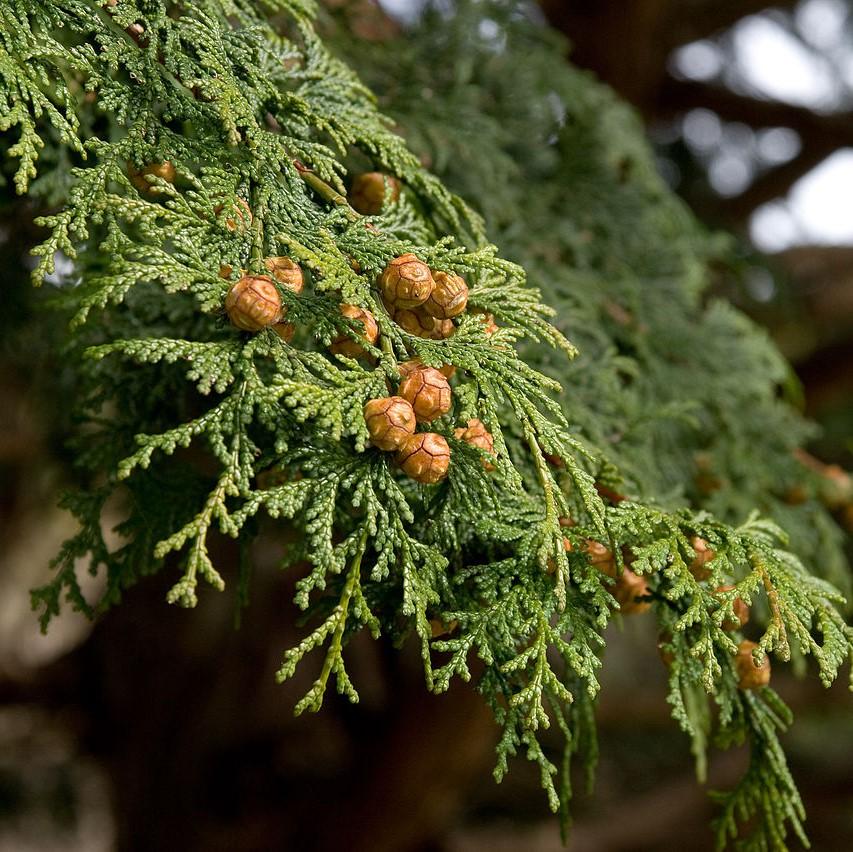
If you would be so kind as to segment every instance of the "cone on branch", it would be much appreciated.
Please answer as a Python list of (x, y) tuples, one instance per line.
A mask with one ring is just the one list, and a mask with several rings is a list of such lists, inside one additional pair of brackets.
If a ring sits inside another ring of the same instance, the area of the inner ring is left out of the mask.
[(649, 594), (649, 587), (646, 578), (637, 574), (626, 565), (609, 590), (620, 606), (620, 612), (624, 615), (640, 614), (651, 608), (651, 601), (642, 599)]
[[(454, 437), (491, 455), (494, 453), (494, 439), (481, 420), (475, 418), (469, 420), (465, 427), (459, 427), (454, 430)], [(492, 471), (496, 468), (488, 458), (484, 458), (482, 462), (484, 469), (488, 471)]]
[(738, 687), (742, 690), (757, 689), (768, 685), (771, 678), (771, 665), (768, 657), (765, 653), (761, 664), (756, 666), (752, 652), (759, 647), (754, 641), (744, 640), (739, 643), (737, 653), (735, 657), (735, 666), (738, 678)]
[[(358, 306), (343, 303), (340, 307), (340, 313), (364, 330), (357, 337), (366, 344), (375, 344), (379, 335), (378, 325), (373, 314), (369, 311)], [(338, 354), (353, 358), (357, 358), (367, 354), (365, 348), (356, 340), (346, 334), (342, 334), (333, 341), (330, 350), (333, 354)]]
[(373, 445), (384, 451), (392, 451), (399, 450), (408, 438), (415, 433), (416, 421), (414, 410), (408, 401), (399, 396), (372, 399), (365, 404), (363, 412), (369, 435)]
[(392, 259), (379, 276), (379, 284), (383, 298), (389, 310), (417, 307), (426, 301), (433, 289), (434, 283), (429, 267), (413, 254), (408, 253)]
[(277, 282), (297, 295), (302, 294), (304, 287), (304, 275), (300, 265), (287, 256), (278, 256), (265, 258), (264, 264), (266, 268)]
[(280, 322), (272, 325), (272, 330), (286, 343), (290, 343), (294, 336), (296, 329), (295, 324), (288, 322)]
[(451, 403), (451, 389), (447, 379), (435, 368), (427, 367), (422, 367), (410, 372), (400, 383), (398, 390), (399, 395), (410, 402), (417, 418), (418, 422), (429, 422), (445, 414), (449, 411)]
[(490, 312), (486, 312), (479, 309), (472, 311), (483, 324), (485, 333), (490, 336), (499, 330), (499, 326), (496, 324), (494, 315)]
[(449, 467), (450, 455), (450, 448), (445, 438), (435, 433), (416, 433), (405, 440), (397, 455), (397, 461), (403, 472), (411, 478), (421, 483), (428, 484), (434, 484), (442, 480), (446, 475)]
[(174, 183), (177, 173), (174, 165), (169, 161), (157, 163), (151, 163), (139, 170), (131, 161), (127, 163), (128, 176), (131, 182), (141, 194), (149, 196), (157, 196), (163, 193), (163, 189), (153, 184), (147, 180), (147, 176), (153, 176), (161, 179), (169, 183)]
[[(749, 620), (750, 611), (748, 606), (739, 596), (734, 599), (732, 607), (734, 615), (734, 619), (730, 618), (725, 619), (721, 625), (724, 630), (729, 631), (737, 630), (746, 625)], [(716, 594), (730, 592), (736, 588), (732, 585), (724, 585), (718, 587), (715, 591)]]
[(357, 212), (367, 215), (375, 215), (380, 213), (388, 200), (395, 201), (400, 197), (400, 182), (395, 178), (379, 172), (368, 172), (356, 176), (353, 181), (348, 198), (350, 204)]
[(423, 305), (424, 310), (430, 315), (441, 320), (448, 320), (461, 314), (466, 309), (468, 298), (468, 288), (464, 278), (454, 273), (440, 272), (433, 272), (434, 288)]
[[(417, 358), (398, 364), (398, 370), (402, 378), (404, 378), (415, 370), (423, 368), (424, 364), (420, 358)], [(455, 374), (456, 368), (452, 365), (448, 364), (444, 364), (440, 367), (436, 368), (445, 378), (449, 379)]]
[(712, 569), (707, 566), (716, 556), (715, 552), (703, 538), (695, 536), (691, 539), (691, 545), (694, 551), (694, 555), (691, 561), (687, 566), (697, 581), (702, 581), (708, 579), (711, 575)]
[(233, 325), (242, 330), (255, 332), (279, 322), (283, 315), (280, 295), (272, 279), (267, 276), (245, 275), (230, 287), (225, 300), (225, 309)]

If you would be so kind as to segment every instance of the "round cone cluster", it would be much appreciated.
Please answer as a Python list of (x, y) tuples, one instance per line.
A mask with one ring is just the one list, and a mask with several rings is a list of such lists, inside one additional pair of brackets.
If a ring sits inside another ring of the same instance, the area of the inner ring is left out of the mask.
[(743, 690), (757, 689), (768, 685), (771, 677), (771, 666), (769, 658), (765, 655), (760, 665), (756, 666), (754, 661), (753, 652), (759, 645), (747, 639), (739, 643), (737, 653), (735, 657), (735, 667), (738, 678), (738, 687)]
[(160, 187), (154, 185), (145, 178), (149, 175), (160, 178), (169, 183), (174, 183), (176, 176), (176, 170), (173, 164), (167, 160), (161, 163), (152, 163), (138, 170), (130, 161), (127, 165), (128, 175), (132, 183), (140, 193), (150, 196), (160, 195), (163, 191)]
[(401, 380), (398, 390), (399, 395), (411, 403), (418, 422), (429, 422), (445, 414), (449, 411), (451, 403), (451, 389), (447, 379), (437, 369), (423, 366), (410, 372)]
[(233, 325), (242, 330), (255, 332), (279, 322), (283, 315), (281, 297), (272, 279), (267, 276), (244, 275), (229, 288), (225, 301), (225, 309)]
[[(454, 430), (454, 437), (472, 446), (484, 451), (490, 455), (494, 454), (494, 439), (481, 420), (475, 418), (468, 421), (465, 427), (460, 427)], [(484, 457), (482, 464), (485, 470), (490, 471), (495, 469), (494, 464)]]
[(398, 452), (396, 459), (403, 472), (416, 481), (426, 484), (435, 484), (444, 478), (448, 471), (450, 456), (450, 448), (445, 438), (439, 434), (427, 432), (414, 434), (408, 438)]
[(352, 184), (349, 195), (349, 203), (358, 212), (367, 215), (375, 215), (381, 212), (387, 200), (396, 201), (400, 194), (400, 183), (395, 177), (387, 176), (380, 172), (368, 172), (356, 176)]
[(363, 412), (371, 442), (382, 451), (395, 451), (401, 449), (407, 439), (414, 435), (416, 424), (415, 414), (410, 403), (399, 395), (371, 400), (364, 406)]
[(455, 273), (432, 270), (413, 254), (409, 253), (395, 258), (388, 264), (379, 277), (379, 285), (384, 303), (395, 321), (408, 333), (419, 337), (438, 340), (447, 338), (456, 330), (451, 319), (459, 315), (467, 308), (468, 288), (464, 279)]
[[(342, 315), (356, 324), (362, 326), (363, 332), (357, 336), (360, 340), (371, 345), (376, 343), (379, 335), (378, 325), (372, 313), (364, 308), (349, 304), (342, 304), (339, 309)], [(363, 346), (344, 333), (336, 338), (330, 348), (331, 352), (353, 358), (357, 358), (367, 354)]]
[[(299, 295), (304, 287), (303, 273), (299, 265), (288, 257), (274, 257), (265, 259), (264, 264), (272, 276), (248, 274), (241, 269), (241, 278), (229, 289), (225, 302), (225, 308), (232, 323), (238, 328), (248, 331), (257, 331), (269, 326), (284, 342), (289, 343), (293, 338), (296, 328), (294, 324), (282, 321), (287, 312), (287, 307), (283, 305), (276, 283)], [(231, 265), (221, 265), (219, 272), (220, 277), (229, 278), (233, 271)]]

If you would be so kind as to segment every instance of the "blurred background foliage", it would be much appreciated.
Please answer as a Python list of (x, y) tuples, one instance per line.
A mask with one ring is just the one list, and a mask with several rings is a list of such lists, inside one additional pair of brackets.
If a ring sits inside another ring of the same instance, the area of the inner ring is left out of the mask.
[[(741, 346), (734, 320), (722, 308), (700, 327), (675, 328), (643, 345), (648, 326), (665, 331), (668, 300), (696, 300), (705, 284), (758, 319), (795, 368), (773, 367), (786, 392), (817, 425), (809, 449), (824, 464), (853, 468), (853, 10), (844, 0), (631, 0), (545, 0), (527, 9), (508, 48), (492, 7), (472, 3), (460, 24), (449, 1), (436, 3), (421, 35), (410, 34), (426, 10), (419, 0), (326, 0), (323, 24), (432, 168), (483, 211), (502, 250), (523, 260), (537, 284), (561, 305), (560, 323), (588, 356), (563, 377), (577, 396), (578, 421), (595, 435), (602, 377), (617, 377), (625, 351), (648, 369), (617, 405), (642, 411), (652, 397), (675, 407), (655, 425), (643, 422), (641, 452), (616, 459), (633, 484), (734, 517), (758, 501), (792, 528), (802, 550), (819, 539), (821, 569), (843, 581), (839, 528), (791, 498), (795, 466), (786, 449), (801, 439), (799, 420), (786, 432), (766, 388), (753, 388), (736, 369), (743, 359), (773, 360), (769, 350)], [(331, 701), (318, 717), (290, 719), (289, 709), (312, 675), (281, 688), (273, 682), (280, 649), (293, 641), (291, 579), (276, 572), (277, 532), (257, 544), (254, 601), (239, 631), (233, 629), (234, 601), (222, 595), (187, 613), (162, 604), (168, 577), (152, 578), (94, 628), (68, 613), (41, 638), (27, 598), (72, 522), (54, 505), (69, 468), (67, 399), (74, 381), (52, 341), (59, 333), (41, 306), (48, 293), (29, 289), (26, 250), (36, 241), (33, 202), (15, 198), (7, 182), (0, 187), (0, 255), (5, 299), (0, 318), (0, 533), (0, 850), (203, 849), (255, 850), (340, 848), (374, 850), (548, 850), (560, 848), (555, 820), (545, 813), (534, 771), (520, 764), (500, 788), (490, 782), (495, 730), (476, 696), (461, 688), (439, 698), (424, 694), (416, 652), (357, 642), (350, 653), (363, 691), (357, 708)], [(571, 850), (709, 849), (711, 804), (693, 779), (689, 746), (668, 718), (664, 672), (647, 625), (639, 618), (610, 635), (600, 704), (601, 758), (596, 790), (576, 800)], [(798, 717), (786, 744), (807, 805), (814, 849), (841, 850), (853, 847), (853, 722), (843, 677), (829, 693), (780, 669), (773, 680)], [(704, 363), (728, 366), (737, 440), (693, 446), (678, 418), (701, 421), (705, 437), (729, 411), (714, 411), (712, 387), (704, 410), (676, 411), (688, 376)], [(540, 30), (545, 21), (567, 38), (572, 64), (553, 76), (573, 98), (563, 113), (560, 97), (523, 98), (524, 91), (540, 91), (563, 48), (560, 38)], [(735, 779), (745, 757), (735, 751), (711, 763), (710, 787)], [(556, 127), (551, 145), (537, 146), (527, 128)], [(585, 74), (589, 70), (636, 110), (625, 110)], [(761, 433), (761, 407), (773, 412), (773, 442)], [(831, 507), (842, 526), (851, 524), (847, 503)], [(452, 743), (453, 760), (438, 759), (435, 742)], [(485, 66), (498, 64), (513, 50), (514, 74)], [(655, 156), (648, 158), (637, 116), (644, 122)], [(685, 356), (690, 369), (673, 368), (665, 354)], [(461, 121), (476, 104), (482, 124)], [(233, 543), (222, 541), (223, 555), (241, 558)], [(651, 228), (661, 241), (643, 244)]]

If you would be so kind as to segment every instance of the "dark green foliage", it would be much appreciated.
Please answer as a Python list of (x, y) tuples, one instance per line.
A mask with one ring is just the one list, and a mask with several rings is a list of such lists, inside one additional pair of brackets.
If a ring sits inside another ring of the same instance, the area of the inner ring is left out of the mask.
[[(210, 0), (185, 3), (0, 0), (1, 128), (15, 135), (16, 188), (62, 204), (39, 221), (47, 230), (35, 279), (52, 272), (58, 252), (75, 262), (55, 301), (71, 319), (66, 356), (77, 372), (82, 492), (66, 499), (82, 526), (57, 560), (54, 581), (32, 594), (45, 626), (65, 598), (87, 614), (101, 613), (147, 572), (181, 569), (168, 600), (194, 607), (201, 579), (217, 590), (246, 578), (215, 562), (214, 531), (248, 542), (262, 513), (297, 531), (282, 564), (300, 572), (295, 603), (312, 618), (303, 642), (285, 652), (278, 678), (289, 679), (309, 651), (323, 649), (321, 674), (295, 710), (318, 709), (331, 682), (353, 702), (359, 697), (345, 667), (345, 644), (358, 629), (420, 642), (427, 687), (441, 693), (456, 675), (468, 681), (475, 655), (485, 667), (478, 686), (502, 727), (496, 778), (519, 751), (538, 765), (550, 805), (567, 819), (570, 759), (595, 760), (593, 710), (606, 626), (616, 608), (609, 579), (591, 563), (583, 547), (594, 538), (646, 579), (655, 617), (672, 653), (669, 700), (699, 759), (714, 732), (724, 746), (748, 737), (755, 757), (749, 774), (723, 801), (720, 837), (757, 813), (752, 848), (782, 848), (789, 825), (799, 832), (802, 809), (775, 736), (786, 715), (774, 693), (739, 691), (732, 657), (740, 635), (724, 628), (736, 595), (751, 605), (761, 653), (811, 655), (828, 685), (851, 652), (851, 632), (839, 612), (843, 597), (785, 548), (786, 534), (751, 510), (782, 511), (776, 488), (799, 474), (791, 453), (809, 430), (776, 393), (787, 369), (768, 342), (730, 308), (700, 299), (712, 245), (659, 183), (635, 119), (592, 81), (563, 66), (557, 48), (505, 4), (488, 4), (499, 34), (470, 40), (485, 4), (464, 5), (461, 19), (430, 21), (411, 52), (380, 46), (364, 61), (376, 78), (396, 81), (388, 102), (438, 172), (484, 213), (489, 228), (558, 309), (556, 324), (520, 266), (503, 258), (486, 238), (481, 218), (423, 167), (378, 111), (367, 88), (317, 39), (307, 3)], [(399, 361), (455, 365), (452, 411), (428, 427), (448, 438), (452, 453), (447, 481), (425, 488), (402, 476), (390, 456), (369, 447), (361, 407), (396, 386)], [(494, 314), (500, 329), (490, 336), (476, 313), (463, 314), (452, 337), (438, 341), (414, 338), (393, 322), (377, 294), (376, 277), (391, 258), (407, 252), (468, 279), (471, 305)], [(241, 268), (264, 275), (266, 258), (293, 257), (307, 274), (304, 294), (278, 289), (297, 334), (291, 346), (269, 329), (241, 334), (224, 317), (223, 298)], [(361, 217), (346, 202), (346, 175), (356, 162), (396, 176), (404, 192), (378, 216)], [(332, 338), (356, 332), (338, 311), (341, 303), (357, 304), (376, 315), (381, 337), (361, 361), (327, 354)], [(453, 438), (453, 429), (477, 416), (495, 436), (495, 471), (485, 471), (480, 452)], [(84, 601), (75, 571), (79, 559), (107, 575), (106, 593), (95, 603)], [(707, 498), (694, 487), (697, 451), (727, 483)], [(561, 770), (541, 747), (538, 734), (555, 723), (567, 738)], [(116, 546), (109, 547), (100, 521), (107, 499), (124, 508)], [(707, 580), (690, 573), (697, 534), (716, 552)], [(435, 64), (433, 98), (417, 98), (429, 51), (458, 61)], [(134, 169), (169, 161), (177, 177), (134, 184)], [(433, 618), (459, 625), (449, 636), (432, 639)], [(718, 706), (719, 731), (710, 731), (710, 702)], [(40, 147), (51, 172), (35, 176)], [(808, 537), (799, 532), (796, 551), (807, 556)], [(737, 589), (725, 596), (713, 589), (731, 581)], [(604, 500), (616, 488), (632, 500)]]

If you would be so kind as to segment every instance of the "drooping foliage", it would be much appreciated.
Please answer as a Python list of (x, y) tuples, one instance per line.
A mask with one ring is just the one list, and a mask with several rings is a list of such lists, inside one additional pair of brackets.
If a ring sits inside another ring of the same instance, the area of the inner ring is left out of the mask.
[[(777, 393), (786, 368), (768, 342), (730, 308), (701, 298), (713, 245), (659, 182), (636, 120), (593, 81), (564, 66), (558, 44), (505, 3), (462, 5), (459, 17), (433, 16), (406, 52), (384, 43), (359, 58), (388, 105), (441, 180), (429, 172), (377, 109), (371, 92), (316, 34), (309, 2), (204, 0), (193, 3), (2, 0), (0, 4), (0, 127), (17, 188), (45, 205), (35, 278), (58, 281), (54, 302), (69, 321), (64, 357), (74, 370), (81, 489), (65, 497), (81, 528), (56, 560), (54, 579), (32, 595), (45, 627), (64, 600), (92, 616), (104, 611), (147, 573), (175, 572), (170, 602), (194, 607), (203, 581), (217, 590), (234, 583), (249, 598), (248, 569), (216, 564), (215, 531), (249, 542), (266, 514), (290, 530), (281, 566), (300, 573), (295, 604), (311, 616), (304, 641), (285, 652), (279, 676), (286, 680), (315, 648), (325, 661), (297, 711), (320, 708), (328, 686), (357, 701), (345, 664), (345, 645), (357, 630), (420, 642), (427, 687), (439, 692), (483, 662), (478, 687), (502, 728), (496, 776), (519, 751), (538, 764), (551, 807), (567, 813), (571, 756), (595, 756), (592, 715), (606, 627), (630, 571), (642, 585), (641, 599), (620, 598), (624, 611), (650, 606), (668, 653), (673, 714), (701, 752), (711, 733), (710, 704), (718, 708), (715, 734), (723, 746), (749, 739), (753, 761), (741, 784), (721, 798), (720, 843), (754, 818), (745, 848), (782, 848), (789, 828), (801, 835), (802, 807), (777, 739), (788, 713), (771, 688), (740, 689), (735, 598), (749, 604), (757, 657), (809, 654), (828, 685), (852, 650), (839, 592), (785, 548), (786, 534), (755, 508), (792, 524), (799, 556), (811, 555), (801, 516), (819, 517), (825, 548), (837, 547), (828, 521), (812, 501), (795, 509), (777, 498), (802, 475), (791, 453), (809, 431)], [(398, 389), (400, 363), (454, 366), (451, 411), (429, 425), (451, 446), (450, 473), (437, 485), (419, 485), (368, 442), (363, 405)], [(415, 336), (396, 323), (377, 289), (377, 278), (392, 258), (411, 252), (435, 269), (462, 275), (470, 287), (469, 308), (441, 340)], [(239, 331), (226, 319), (225, 296), (244, 271), (261, 276), (282, 255), (301, 264), (305, 291), (276, 288), (296, 336)], [(346, 198), (357, 170), (384, 172), (403, 186), (375, 215), (360, 215)], [(495, 439), (493, 457), (455, 437), (455, 430), (477, 417)], [(345, 303), (372, 312), (379, 338), (368, 344), (339, 308)], [(76, 573), (80, 560), (107, 579), (100, 601), (86, 601)], [(566, 735), (560, 768), (539, 744), (540, 730), (555, 723)], [(106, 504), (123, 507), (116, 544), (101, 526)], [(329, 351), (340, 336), (360, 343), (361, 359)], [(695, 568), (700, 537), (715, 555), (703, 572)], [(720, 487), (696, 488), (697, 472), (715, 479)], [(54, 266), (64, 255), (72, 271), (57, 277)]]

